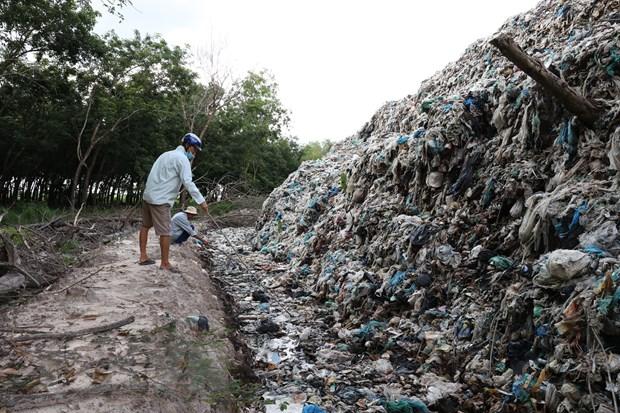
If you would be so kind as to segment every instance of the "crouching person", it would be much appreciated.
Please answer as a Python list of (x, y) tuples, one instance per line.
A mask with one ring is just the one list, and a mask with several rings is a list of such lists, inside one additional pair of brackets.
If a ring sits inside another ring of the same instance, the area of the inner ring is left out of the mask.
[(195, 237), (203, 243), (207, 243), (206, 239), (197, 232), (194, 225), (189, 222), (194, 219), (198, 213), (197, 208), (190, 206), (184, 210), (175, 214), (172, 218), (171, 238), (173, 244), (181, 244), (188, 240), (191, 237)]

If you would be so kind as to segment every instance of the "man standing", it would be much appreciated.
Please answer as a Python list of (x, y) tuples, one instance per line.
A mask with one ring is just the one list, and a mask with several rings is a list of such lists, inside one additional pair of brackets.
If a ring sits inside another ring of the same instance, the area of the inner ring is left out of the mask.
[(156, 262), (149, 258), (146, 251), (149, 229), (154, 226), (156, 235), (160, 237), (161, 261), (159, 268), (173, 272), (180, 272), (169, 262), (169, 253), (171, 237), (171, 222), (170, 211), (179, 193), (182, 184), (194, 200), (207, 214), (208, 206), (200, 192), (192, 180), (191, 167), (190, 161), (202, 150), (202, 143), (199, 137), (192, 133), (188, 133), (183, 138), (181, 144), (174, 150), (163, 153), (155, 162), (149, 174), (143, 196), (143, 221), (139, 236), (140, 254), (140, 265), (154, 264)]
[(199, 234), (195, 229), (194, 225), (189, 222), (194, 219), (198, 213), (195, 207), (189, 206), (183, 211), (179, 212), (172, 217), (171, 242), (174, 244), (181, 244), (188, 240), (191, 235), (204, 243), (207, 243), (206, 239)]

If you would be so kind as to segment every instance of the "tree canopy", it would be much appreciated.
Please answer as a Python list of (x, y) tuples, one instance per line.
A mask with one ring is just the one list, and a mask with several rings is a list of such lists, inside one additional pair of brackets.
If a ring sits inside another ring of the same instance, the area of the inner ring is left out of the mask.
[(317, 141), (309, 143), (303, 147), (301, 155), (301, 161), (312, 160), (316, 160), (321, 158), (327, 154), (331, 148), (333, 144), (331, 141), (327, 140), (321, 142)]
[[(266, 72), (253, 72), (227, 85), (212, 80), (203, 85), (188, 63), (191, 56), (187, 49), (169, 46), (161, 37), (136, 33), (130, 38), (122, 38), (113, 33), (100, 36), (92, 31), (98, 15), (88, 0), (7, 0), (0, 5), (0, 202), (9, 203), (19, 200), (45, 201), (54, 206), (90, 204), (107, 205), (118, 202), (139, 203), (144, 182), (154, 160), (164, 151), (174, 149), (184, 134), (191, 131), (204, 137), (205, 149), (194, 163), (194, 174), (200, 185), (216, 182), (242, 182), (246, 189), (268, 191), (281, 182), (300, 163), (301, 149), (285, 132), (289, 115), (278, 98), (276, 81)], [(107, 0), (105, 5), (115, 12), (127, 2)]]

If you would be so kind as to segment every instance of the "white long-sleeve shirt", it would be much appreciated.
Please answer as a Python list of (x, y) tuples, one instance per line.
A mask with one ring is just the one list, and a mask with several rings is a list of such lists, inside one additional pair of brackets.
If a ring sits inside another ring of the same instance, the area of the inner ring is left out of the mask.
[(182, 184), (184, 186), (197, 204), (201, 204), (206, 201), (192, 180), (191, 167), (183, 146), (179, 146), (174, 150), (168, 151), (159, 156), (153, 165), (148, 177), (143, 196), (144, 201), (153, 205), (158, 205), (169, 204), (172, 208), (180, 190)]
[(176, 240), (183, 232), (187, 232), (191, 236), (196, 236), (197, 232), (192, 226), (185, 212), (181, 211), (176, 214), (172, 217), (171, 236), (171, 240)]

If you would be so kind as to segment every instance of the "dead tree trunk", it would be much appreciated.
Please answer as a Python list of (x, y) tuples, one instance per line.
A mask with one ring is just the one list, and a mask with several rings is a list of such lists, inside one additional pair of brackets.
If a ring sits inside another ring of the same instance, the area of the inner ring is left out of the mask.
[(83, 189), (83, 184), (79, 184), (82, 177), (82, 170), (88, 166), (87, 161), (94, 147), (98, 143), (97, 134), (100, 126), (100, 122), (98, 122), (94, 130), (92, 135), (91, 142), (85, 154), (82, 154), (80, 149), (81, 135), (78, 140), (78, 165), (76, 169), (72, 183), (70, 205), (72, 212), (76, 209), (77, 204), (78, 192)]
[(533, 58), (526, 54), (512, 38), (505, 34), (501, 34), (490, 41), (504, 56), (536, 81), (549, 93), (560, 101), (565, 108), (576, 116), (582, 122), (586, 125), (592, 127), (597, 119), (600, 112), (594, 104), (571, 88), (563, 79), (561, 79), (545, 68), (539, 60)]
[(98, 146), (93, 155), (89, 165), (87, 165), (86, 173), (82, 187), (80, 190), (80, 204), (86, 204), (88, 197), (90, 193), (90, 186), (92, 174), (95, 166), (97, 162), (97, 159), (101, 150), (101, 146)]

